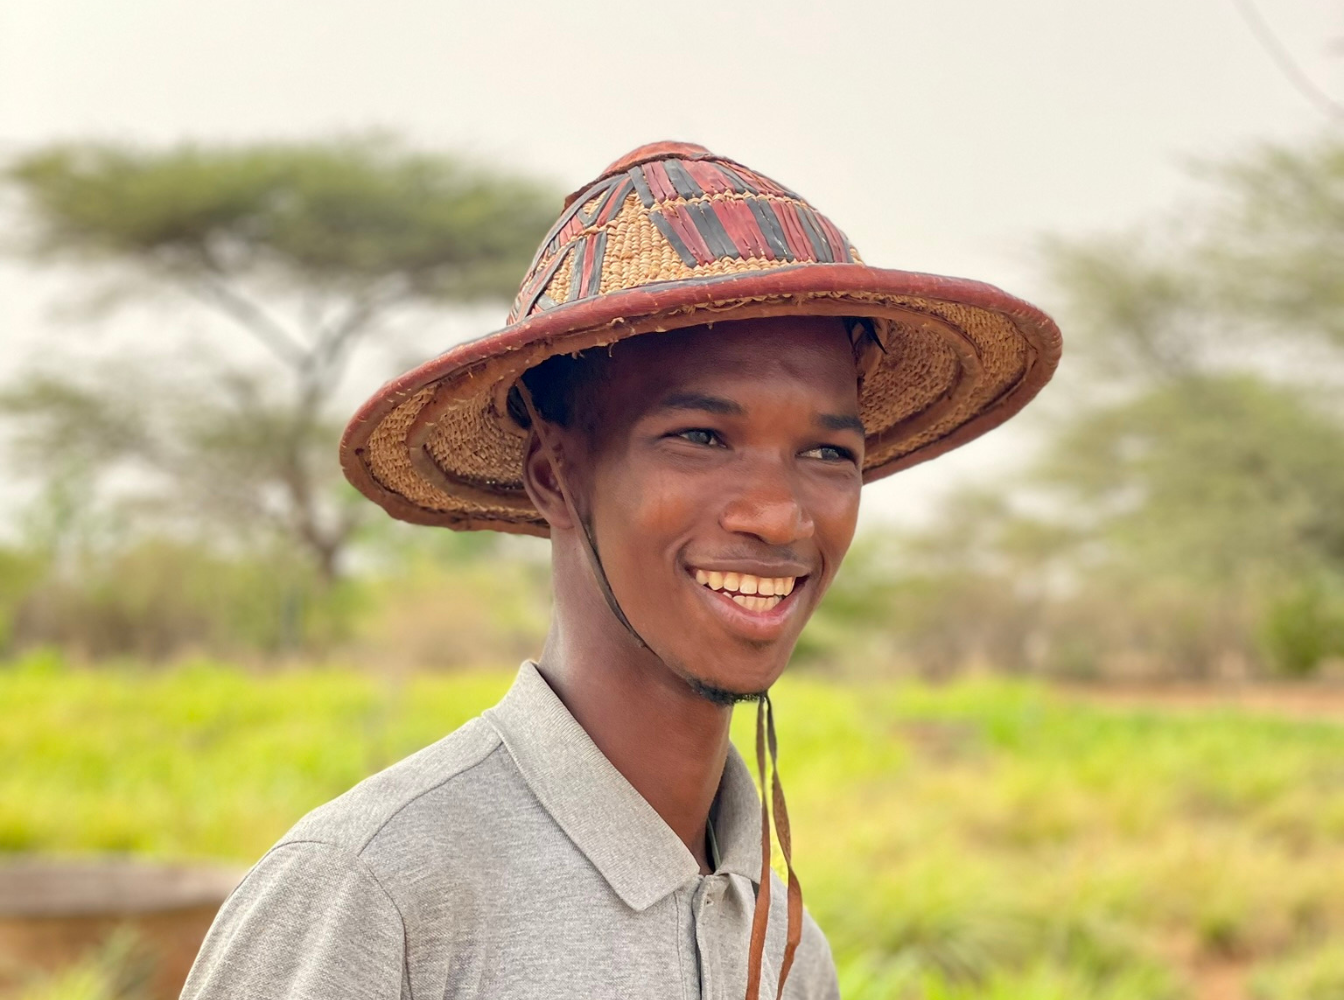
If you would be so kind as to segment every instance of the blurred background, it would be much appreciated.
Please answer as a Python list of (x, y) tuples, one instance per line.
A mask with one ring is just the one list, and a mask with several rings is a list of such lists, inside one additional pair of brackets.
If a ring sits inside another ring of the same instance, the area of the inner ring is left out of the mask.
[(872, 264), (989, 280), (1046, 308), (1066, 334), (1061, 373), (1019, 419), (959, 451), (866, 488), (860, 535), (778, 694), (797, 854), (810, 908), (832, 940), (845, 996), (867, 1000), (1339, 1000), (1344, 979), (1344, 5), (1322, 0), (1144, 0), (1106, 5), (1047, 0), (638, 7), (590, 0), (563, 5), (283, 0), (0, 0), (0, 996), (108, 1000), (172, 996), (221, 892), (305, 811), (460, 724), (502, 695), (520, 658), (538, 653), (550, 610), (545, 542), (406, 527), (359, 498), (338, 473), (335, 444), (348, 414), (382, 382), (433, 354), (499, 327), (526, 265), (566, 194), (631, 147), (665, 137), (698, 142), (783, 180), (837, 221)]

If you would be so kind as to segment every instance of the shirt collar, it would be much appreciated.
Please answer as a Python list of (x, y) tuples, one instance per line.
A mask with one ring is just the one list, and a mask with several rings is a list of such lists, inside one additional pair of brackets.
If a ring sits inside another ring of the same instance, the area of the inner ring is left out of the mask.
[[(494, 726), (537, 800), (627, 905), (640, 912), (699, 875), (698, 865), (682, 841), (596, 746), (531, 662), (524, 662), (506, 698), (483, 715)], [(761, 862), (760, 804), (750, 772), (735, 748), (731, 746), (711, 815), (720, 852), (719, 873), (732, 872), (758, 882)]]

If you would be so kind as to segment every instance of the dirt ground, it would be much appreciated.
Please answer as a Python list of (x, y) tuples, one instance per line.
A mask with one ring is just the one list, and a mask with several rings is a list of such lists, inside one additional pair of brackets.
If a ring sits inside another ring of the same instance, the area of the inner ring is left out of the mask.
[(1301, 683), (1191, 684), (1132, 684), (1116, 683), (1112, 684), (1062, 685), (1056, 689), (1067, 697), (1093, 704), (1121, 708), (1148, 708), (1184, 712), (1232, 709), (1286, 717), (1344, 722), (1344, 684)]

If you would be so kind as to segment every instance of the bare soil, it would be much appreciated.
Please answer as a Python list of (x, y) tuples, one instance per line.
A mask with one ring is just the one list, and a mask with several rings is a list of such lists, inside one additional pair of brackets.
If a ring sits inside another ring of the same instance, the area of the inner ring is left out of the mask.
[(1344, 722), (1344, 684), (1305, 683), (1299, 684), (1277, 683), (1214, 684), (1182, 683), (1099, 683), (1061, 685), (1056, 689), (1067, 697), (1107, 707), (1126, 708), (1146, 708), (1184, 712), (1234, 709), (1251, 713), (1297, 718)]

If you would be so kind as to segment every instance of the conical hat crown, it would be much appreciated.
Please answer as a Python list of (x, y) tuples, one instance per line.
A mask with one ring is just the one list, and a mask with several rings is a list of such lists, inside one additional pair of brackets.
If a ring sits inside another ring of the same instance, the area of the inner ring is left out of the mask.
[(563, 304), (581, 301), (595, 296), (665, 282), (771, 270), (803, 263), (854, 263), (859, 258), (844, 233), (797, 194), (761, 174), (694, 144), (661, 142), (640, 147), (609, 166), (597, 180), (569, 197), (561, 216), (544, 239), (523, 282), (508, 320), (510, 324)]

